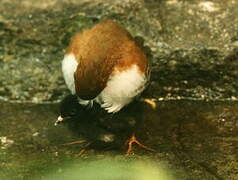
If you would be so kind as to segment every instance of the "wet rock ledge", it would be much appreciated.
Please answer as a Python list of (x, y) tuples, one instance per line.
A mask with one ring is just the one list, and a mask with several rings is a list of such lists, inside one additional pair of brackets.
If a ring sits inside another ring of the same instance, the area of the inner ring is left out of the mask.
[(0, 99), (17, 102), (51, 103), (59, 101), (64, 95), (68, 93), (62, 77), (60, 65), (66, 47), (71, 36), (75, 33), (89, 27), (103, 19), (112, 19), (120, 23), (128, 29), (133, 36), (142, 38), (144, 42), (143, 46), (152, 62), (152, 84), (145, 95), (161, 100), (174, 99), (237, 100), (238, 96), (238, 18), (238, 2), (233, 0), (210, 1), (168, 0), (164, 1), (148, 0), (128, 0), (124, 2), (118, 1), (73, 1), (49, 1), (45, 0), (40, 3), (34, 3), (30, 0), (17, 1), (4, 0), (0, 4)]

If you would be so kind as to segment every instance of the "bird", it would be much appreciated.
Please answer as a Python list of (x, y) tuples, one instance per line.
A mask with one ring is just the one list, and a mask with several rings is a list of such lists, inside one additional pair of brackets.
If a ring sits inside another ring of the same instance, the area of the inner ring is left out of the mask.
[[(150, 64), (145, 54), (142, 49), (129, 32), (117, 22), (110, 20), (104, 20), (95, 25), (91, 29), (86, 29), (81, 32), (76, 34), (71, 40), (64, 56), (62, 63), (62, 70), (64, 79), (67, 86), (73, 95), (76, 95), (78, 103), (84, 107), (91, 109), (97, 104), (109, 114), (114, 114), (119, 112), (123, 108), (130, 103), (143, 92), (149, 83), (150, 77)], [(134, 133), (128, 142), (129, 148), (130, 149), (133, 142), (140, 144), (136, 139)], [(65, 119), (61, 113), (56, 123), (57, 124)]]
[[(116, 136), (116, 134), (103, 128), (99, 125), (99, 121), (97, 121), (96, 116), (95, 117), (93, 112), (92, 114), (90, 109), (84, 108), (78, 103), (77, 96), (75, 95), (70, 94), (65, 97), (64, 98), (60, 103), (60, 113), (63, 118), (68, 121), (59, 121), (57, 124), (62, 123), (68, 127), (74, 134), (79, 135), (89, 141), (91, 143), (89, 143), (91, 147), (96, 146), (94, 147), (100, 148), (106, 146), (110, 146), (114, 147), (115, 145), (117, 148), (120, 139)], [(76, 141), (65, 144), (76, 144), (79, 142), (85, 142), (81, 140), (82, 141)], [(94, 112), (97, 113), (99, 112)]]
[[(108, 118), (106, 111), (100, 111), (99, 105), (94, 105), (99, 107), (93, 109), (83, 108), (83, 106), (79, 104), (76, 95), (69, 94), (60, 101), (59, 110), (61, 115), (65, 121), (59, 121), (58, 124), (61, 123), (68, 128), (77, 136), (83, 137), (87, 141), (77, 141), (66, 143), (64, 143), (68, 145), (81, 143), (88, 142), (89, 146), (94, 148), (99, 149), (103, 148), (112, 149), (121, 147), (124, 143), (128, 136), (133, 132), (135, 125), (135, 121), (134, 119), (137, 113), (131, 114), (135, 111), (127, 110), (131, 108), (126, 108), (124, 111), (113, 118)], [(130, 105), (133, 107), (135, 105)]]

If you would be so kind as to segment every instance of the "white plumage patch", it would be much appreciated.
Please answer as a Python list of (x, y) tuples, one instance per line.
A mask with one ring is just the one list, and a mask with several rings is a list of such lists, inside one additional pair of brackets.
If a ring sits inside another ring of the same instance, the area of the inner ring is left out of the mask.
[(76, 60), (74, 55), (72, 54), (67, 54), (69, 55), (65, 55), (63, 60), (62, 63), (62, 70), (65, 81), (67, 86), (73, 95), (74, 93), (75, 95), (75, 87), (74, 72), (76, 71), (78, 64), (78, 62)]
[[(75, 95), (75, 83), (74, 74), (77, 68), (78, 64), (78, 63), (74, 55), (72, 54), (68, 54), (66, 55), (65, 55), (63, 60), (62, 63), (62, 70), (65, 81), (67, 86), (73, 95), (74, 93)], [(87, 100), (83, 100), (79, 98), (78, 99), (79, 103), (86, 106), (89, 105), (91, 108), (93, 101)]]
[(110, 76), (106, 87), (99, 95), (99, 96), (94, 100), (101, 105), (101, 107), (108, 111), (109, 113), (113, 113), (117, 112), (123, 107), (128, 104), (133, 100), (135, 96), (139, 95), (144, 89), (147, 82), (147, 78), (142, 74), (140, 73), (138, 68), (137, 65), (133, 65), (130, 69), (128, 69), (125, 71), (116, 73), (115, 75)]
[[(134, 98), (134, 97), (138, 95), (143, 91), (148, 80), (145, 75), (141, 74), (138, 69), (137, 65), (133, 65), (128, 69), (122, 72), (116, 72), (117, 70), (113, 70), (117, 73), (112, 73), (115, 75), (111, 75), (108, 80), (107, 85), (103, 91), (94, 99), (90, 100), (83, 100), (79, 98), (79, 103), (83, 105), (88, 105), (92, 106), (94, 100), (103, 108), (110, 113), (114, 113), (117, 112), (126, 105), (130, 103)], [(75, 94), (75, 87), (74, 72), (76, 71), (78, 64), (73, 54), (69, 54), (64, 57), (62, 64), (62, 69), (64, 78), (67, 86), (70, 90), (72, 94)]]

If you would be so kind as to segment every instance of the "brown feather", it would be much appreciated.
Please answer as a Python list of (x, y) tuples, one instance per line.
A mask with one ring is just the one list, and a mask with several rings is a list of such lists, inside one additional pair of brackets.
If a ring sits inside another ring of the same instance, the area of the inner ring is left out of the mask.
[(67, 51), (67, 54), (74, 54), (79, 64), (76, 71), (74, 75), (75, 81), (75, 87), (77, 95), (81, 98), (87, 100), (95, 98), (105, 87), (109, 78), (110, 74), (127, 69), (133, 64), (137, 64), (142, 73), (146, 71), (148, 64), (145, 56), (142, 50), (138, 46), (135, 42), (130, 34), (122, 27), (118, 24), (112, 21), (104, 21), (92, 27), (92, 29), (86, 30), (79, 34), (78, 34), (73, 38)]

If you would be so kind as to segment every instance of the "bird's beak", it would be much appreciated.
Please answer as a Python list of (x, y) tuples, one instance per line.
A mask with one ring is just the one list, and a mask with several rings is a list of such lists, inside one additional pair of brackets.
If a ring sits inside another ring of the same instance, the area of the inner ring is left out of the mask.
[(58, 117), (55, 123), (53, 124), (56, 126), (64, 120), (65, 119), (61, 116), (58, 116)]
[(57, 121), (63, 121), (64, 117), (63, 119), (62, 116), (59, 116), (57, 119)]

